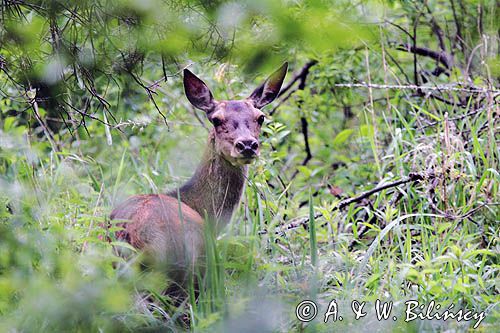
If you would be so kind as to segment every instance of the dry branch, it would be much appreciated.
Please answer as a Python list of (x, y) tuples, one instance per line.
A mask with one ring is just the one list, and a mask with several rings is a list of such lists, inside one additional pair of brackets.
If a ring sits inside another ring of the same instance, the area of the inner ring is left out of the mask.
[[(278, 102), (278, 104), (271, 110), (270, 115), (272, 115), (277, 109), (282, 104), (291, 97), (292, 94), (299, 90), (304, 90), (306, 83), (307, 78), (310, 71), (310, 68), (318, 63), (318, 61), (313, 59), (307, 62), (298, 73), (295, 74), (285, 87), (282, 88), (278, 96), (282, 96), (288, 92), (288, 94)], [(313, 157), (311, 152), (309, 143), (308, 126), (308, 122), (306, 116), (301, 116), (300, 120), (301, 122), (301, 130), (304, 138), (304, 142), (306, 155), (301, 165), (306, 165)], [(295, 90), (290, 90), (291, 88), (296, 82), (300, 82), (298, 86)], [(302, 100), (297, 103), (298, 108), (301, 109), (302, 107)], [(295, 178), (298, 173), (297, 169), (291, 177), (291, 179)]]
[[(334, 211), (342, 209), (348, 206), (353, 203), (359, 202), (365, 199), (374, 194), (382, 191), (386, 189), (395, 187), (412, 182), (419, 182), (425, 179), (430, 179), (436, 176), (433, 174), (427, 174), (411, 173), (406, 177), (399, 180), (381, 185), (374, 188), (370, 190), (353, 197), (341, 201), (330, 211)], [(301, 226), (307, 226), (309, 222), (309, 217), (305, 217), (300, 219), (278, 227), (274, 230), (276, 234), (283, 234), (285, 231), (297, 228)], [(315, 219), (321, 217), (323, 213), (316, 213), (314, 216)], [(268, 234), (267, 230), (261, 230), (258, 234)], [(323, 227), (327, 224), (325, 223), (321, 225)]]
[(418, 85), (394, 85), (370, 84), (363, 82), (359, 83), (337, 83), (332, 86), (338, 87), (353, 88), (360, 87), (364, 88), (381, 89), (406, 90), (439, 91), (437, 92), (445, 91), (462, 92), (466, 92), (480, 94), (494, 93), (496, 94), (500, 93), (500, 89), (494, 89), (474, 87), (469, 88), (465, 88), (457, 87), (457, 84), (449, 85), (436, 85), (432, 86)]
[(300, 71), (295, 74), (290, 81), (281, 90), (278, 96), (279, 97), (280, 97), (286, 93), (296, 82), (300, 80), (301, 83), (304, 84), (310, 70), (310, 68), (318, 63), (318, 61), (313, 59), (309, 61), (302, 67)]
[(443, 51), (437, 51), (429, 49), (429, 48), (413, 46), (409, 44), (404, 44), (399, 46), (395, 49), (407, 52), (431, 58), (437, 61), (442, 64), (445, 68), (450, 69), (453, 65), (452, 57), (447, 53)]
[[(279, 100), (275, 107), (268, 114), (273, 115), (280, 106), (293, 95), (296, 91), (305, 89), (306, 80), (310, 71), (310, 68), (318, 63), (318, 61), (313, 59), (309, 61), (303, 66), (299, 72), (295, 74), (292, 78), (287, 84), (287, 85), (282, 88), (278, 96), (279, 97), (284, 96), (288, 91), (288, 94)], [(296, 82), (300, 82), (298, 88), (294, 90), (290, 90), (291, 88)]]

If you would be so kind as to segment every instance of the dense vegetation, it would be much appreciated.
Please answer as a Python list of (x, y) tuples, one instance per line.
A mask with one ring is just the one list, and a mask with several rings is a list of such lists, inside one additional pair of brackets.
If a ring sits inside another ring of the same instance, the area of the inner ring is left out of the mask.
[[(365, 330), (468, 330), (475, 321), (419, 320), (404, 324), (404, 301), (411, 300), (486, 312), (480, 327), (485, 331), (499, 330), (499, 127), (498, 86), (500, 75), (498, 6), (495, 1), (459, 0), (433, 1), (231, 1), (38, 0), (0, 2), (0, 330), (18, 332), (176, 330), (188, 325), (195, 331), (329, 331), (338, 328), (355, 332)], [(136, 260), (125, 261), (115, 254), (112, 247), (128, 247), (124, 242), (107, 242), (104, 226), (114, 205), (134, 193), (163, 193), (188, 179), (202, 155), (209, 127), (204, 115), (190, 106), (183, 93), (181, 72), (187, 66), (205, 81), (218, 99), (245, 98), (262, 79), (286, 59), (291, 67), (281, 96), (264, 110), (269, 116), (263, 129), (261, 158), (252, 166), (242, 203), (230, 225), (216, 241), (208, 243), (207, 272), (199, 299), (176, 305), (162, 293), (168, 281), (162, 275), (141, 270)], [(303, 299), (312, 299), (320, 306), (317, 320), (302, 324), (295, 316), (295, 306)], [(369, 309), (376, 300), (393, 301), (398, 321), (377, 319)], [(344, 320), (323, 324), (323, 315), (332, 299), (336, 300)], [(368, 316), (355, 321), (351, 309), (351, 300), (366, 301)]]

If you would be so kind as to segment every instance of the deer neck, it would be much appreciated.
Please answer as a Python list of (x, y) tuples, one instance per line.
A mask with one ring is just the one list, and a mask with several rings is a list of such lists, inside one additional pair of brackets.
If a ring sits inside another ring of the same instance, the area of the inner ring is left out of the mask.
[(202, 160), (191, 179), (178, 189), (171, 192), (170, 195), (177, 197), (177, 191), (179, 191), (181, 201), (189, 206), (199, 213), (202, 217), (207, 219), (216, 226), (215, 230), (220, 231), (230, 220), (235, 209), (238, 205), (242, 195), (245, 183), (245, 179), (247, 174), (247, 166), (234, 166), (221, 155), (216, 152), (214, 133), (210, 132), (207, 148), (204, 153)]

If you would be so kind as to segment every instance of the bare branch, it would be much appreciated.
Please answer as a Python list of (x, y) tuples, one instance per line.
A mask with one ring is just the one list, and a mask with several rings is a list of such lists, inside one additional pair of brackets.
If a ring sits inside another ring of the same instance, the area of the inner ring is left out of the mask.
[(303, 66), (299, 72), (295, 74), (292, 78), (281, 90), (278, 96), (279, 98), (283, 95), (298, 81), (304, 82), (307, 77), (309, 73), (310, 68), (318, 63), (318, 61), (313, 59), (309, 61)]
[[(306, 63), (299, 72), (295, 74), (292, 78), (287, 84), (287, 85), (282, 88), (278, 96), (279, 97), (283, 96), (286, 92), (290, 91), (285, 97), (280, 100), (277, 104), (268, 114), (273, 115), (276, 111), (284, 102), (290, 98), (292, 94), (299, 90), (303, 90), (305, 87), (306, 80), (310, 70), (310, 68), (318, 63), (318, 61), (313, 59)], [(298, 88), (294, 90), (290, 90), (291, 88), (296, 82), (300, 82)]]
[(443, 91), (464, 92), (473, 93), (477, 94), (500, 93), (500, 89), (491, 88), (491, 89), (486, 88), (474, 87), (467, 88), (457, 87), (457, 84), (449, 85), (437, 85), (433, 86), (415, 85), (392, 85), (370, 84), (363, 82), (359, 83), (337, 83), (332, 85), (336, 87), (354, 88), (359, 87), (377, 89), (409, 90), (436, 91), (440, 92)]
[(444, 38), (444, 33), (442, 29), (438, 23), (437, 22), (427, 2), (425, 2), (425, 6), (430, 17), (430, 21), (432, 29), (438, 40), (439, 46), (441, 51), (446, 52), (446, 46)]
[(443, 65), (447, 69), (451, 69), (453, 65), (452, 57), (443, 51), (438, 51), (432, 50), (428, 48), (423, 47), (419, 47), (408, 44), (403, 44), (396, 47), (397, 50), (403, 51), (431, 58), (437, 61)]
[(154, 84), (153, 88), (144, 84), (140, 78), (135, 75), (132, 71), (125, 68), (125, 71), (133, 78), (135, 82), (145, 90), (149, 98), (153, 104), (156, 109), (163, 119), (165, 125), (169, 128), (169, 125), (167, 121), (166, 117), (157, 104), (155, 99), (154, 98), (153, 94), (157, 93), (152, 89), (156, 88)]
[[(331, 210), (334, 211), (339, 210), (344, 208), (354, 203), (359, 202), (363, 200), (376, 193), (380, 192), (389, 188), (395, 187), (412, 182), (419, 182), (425, 179), (435, 178), (435, 174), (425, 174), (411, 173), (406, 177), (399, 180), (381, 185), (374, 188), (368, 191), (362, 193), (356, 196), (341, 201)], [(302, 226), (306, 226), (309, 222), (309, 217), (307, 217), (276, 228), (275, 234), (281, 234), (286, 231), (292, 229)], [(318, 218), (322, 216), (322, 213), (316, 213), (313, 218)], [(258, 233), (261, 234), (267, 234), (267, 230), (263, 230)], [(326, 225), (326, 223), (322, 225), (322, 227)]]

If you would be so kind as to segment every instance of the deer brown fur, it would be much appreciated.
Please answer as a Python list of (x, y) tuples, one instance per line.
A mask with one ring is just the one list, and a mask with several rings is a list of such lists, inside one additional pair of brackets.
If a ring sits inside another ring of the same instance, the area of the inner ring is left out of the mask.
[(182, 186), (166, 194), (152, 194), (132, 196), (113, 210), (111, 219), (124, 220), (118, 224), (124, 228), (116, 233), (116, 237), (143, 251), (154, 263), (167, 271), (169, 278), (178, 284), (184, 285), (187, 275), (193, 273), (194, 267), (203, 261), (204, 247), (205, 223), (210, 223), (213, 228), (208, 229), (218, 232), (229, 222), (235, 209), (238, 205), (244, 189), (248, 165), (260, 154), (259, 135), (264, 118), (264, 114), (260, 109), (274, 100), (279, 92), (287, 70), (286, 63), (275, 72), (246, 99), (242, 100), (216, 101), (205, 83), (188, 70), (184, 70), (184, 85), (186, 96), (195, 107), (206, 112), (207, 116), (213, 127), (210, 132), (206, 150), (200, 163), (191, 179)]

